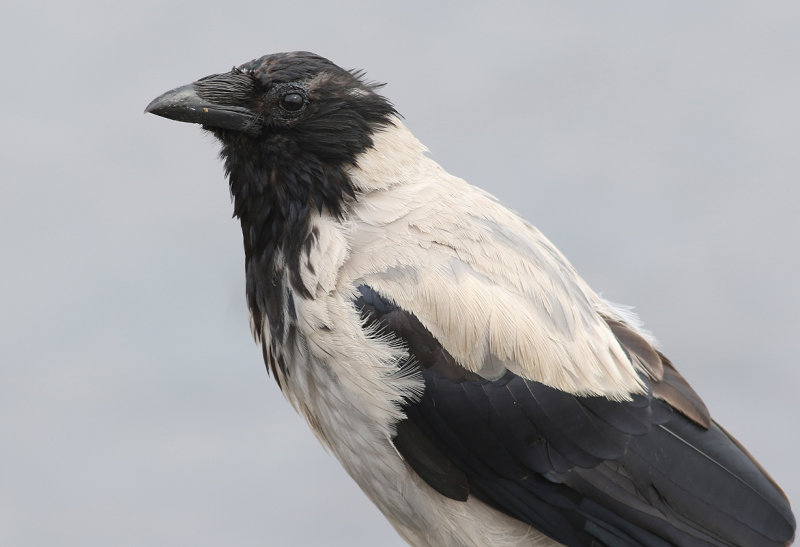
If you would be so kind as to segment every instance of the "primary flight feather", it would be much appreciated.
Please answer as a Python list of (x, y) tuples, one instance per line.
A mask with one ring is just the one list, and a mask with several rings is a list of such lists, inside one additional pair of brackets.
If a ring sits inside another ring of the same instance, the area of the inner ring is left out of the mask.
[(426, 149), (403, 125), (393, 105), (357, 72), (343, 70), (325, 58), (305, 52), (271, 54), (165, 93), (145, 110), (170, 119), (201, 124), (219, 139), (245, 249), (247, 301), (254, 335), (262, 346), (265, 361), (284, 394), (409, 544), (437, 546), (604, 545), (788, 545), (794, 537), (795, 522), (785, 495), (747, 451), (714, 422), (702, 401), (630, 313), (598, 297), (543, 234), (484, 192), (451, 175), (425, 155)]

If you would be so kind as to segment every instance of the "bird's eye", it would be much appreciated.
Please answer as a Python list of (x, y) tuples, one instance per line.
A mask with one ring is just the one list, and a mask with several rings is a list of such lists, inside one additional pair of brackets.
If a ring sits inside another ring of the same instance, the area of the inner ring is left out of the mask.
[(291, 92), (285, 94), (281, 96), (280, 101), (281, 107), (287, 111), (292, 112), (296, 112), (300, 110), (303, 106), (305, 102), (305, 98), (301, 93), (295, 92)]

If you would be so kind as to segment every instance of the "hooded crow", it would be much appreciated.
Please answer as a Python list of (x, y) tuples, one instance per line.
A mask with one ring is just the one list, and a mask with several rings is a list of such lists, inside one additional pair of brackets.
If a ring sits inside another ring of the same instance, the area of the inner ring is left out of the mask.
[(486, 193), (443, 171), (401, 121), (393, 105), (360, 72), (344, 70), (323, 57), (307, 52), (271, 54), (165, 93), (151, 102), (145, 111), (175, 120), (200, 124), (220, 141), (234, 206), (243, 231), (247, 299), (253, 332), (268, 368), (289, 401), (401, 535), (412, 545), (446, 546), (599, 545), (788, 545), (794, 537), (795, 521), (784, 493), (745, 449), (712, 419), (705, 405), (631, 313), (600, 298), (542, 233)]

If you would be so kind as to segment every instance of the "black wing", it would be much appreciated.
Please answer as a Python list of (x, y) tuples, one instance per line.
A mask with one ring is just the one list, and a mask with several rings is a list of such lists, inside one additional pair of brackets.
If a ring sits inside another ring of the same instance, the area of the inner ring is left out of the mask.
[[(783, 493), (739, 444), (708, 418), (701, 401), (665, 358), (662, 383), (653, 383), (652, 392), (621, 403), (601, 397), (579, 397), (509, 373), (492, 382), (462, 368), (415, 317), (364, 285), (355, 303), (365, 321), (402, 340), (408, 347), (411, 365), (418, 367), (426, 386), (420, 399), (404, 403), (407, 419), (398, 424), (395, 445), (413, 469), (432, 487), (449, 498), (464, 500), (470, 495), (568, 545), (786, 545), (791, 541), (796, 523)], [(660, 393), (675, 394), (675, 410)]]

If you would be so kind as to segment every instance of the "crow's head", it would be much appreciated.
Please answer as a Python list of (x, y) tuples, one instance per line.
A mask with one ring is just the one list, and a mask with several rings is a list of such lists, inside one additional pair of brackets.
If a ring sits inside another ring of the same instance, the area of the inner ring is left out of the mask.
[[(396, 113), (390, 102), (376, 93), (376, 85), (365, 82), (361, 73), (344, 70), (324, 58), (307, 51), (268, 55), (244, 64), (226, 73), (209, 76), (163, 94), (149, 104), (145, 111), (175, 120), (200, 124), (219, 139), (234, 202), (234, 215), (241, 220), (247, 266), (248, 303), (253, 313), (256, 332), (261, 332), (261, 317), (282, 298), (282, 279), (284, 268), (288, 269), (290, 280), (300, 293), (305, 289), (300, 281), (300, 257), (316, 235), (309, 225), (315, 210), (341, 216), (355, 192), (349, 173), (360, 155), (372, 147), (374, 133), (393, 123)], [(275, 312), (270, 326), (280, 331), (282, 313)]]
[(269, 153), (288, 153), (295, 157), (312, 155), (327, 164), (353, 163), (355, 157), (372, 144), (371, 133), (390, 122), (395, 111), (390, 102), (375, 92), (376, 86), (364, 81), (361, 73), (344, 70), (323, 57), (307, 52), (293, 52), (268, 55), (236, 67), (227, 73), (211, 75), (163, 94), (149, 104), (145, 111), (175, 120), (201, 124), (227, 145), (250, 147), (256, 142), (271, 143)]
[(230, 72), (208, 76), (163, 94), (149, 104), (145, 111), (175, 120), (201, 124), (222, 142), (221, 150), (234, 199), (234, 214), (242, 220), (247, 256), (254, 253), (271, 255), (274, 249), (305, 235), (311, 210), (325, 208), (333, 214), (341, 214), (344, 205), (354, 192), (346, 170), (356, 163), (356, 158), (372, 146), (374, 133), (392, 122), (396, 112), (390, 102), (376, 93), (376, 85), (365, 82), (361, 73), (344, 70), (323, 57), (306, 51), (267, 55), (234, 68)]

